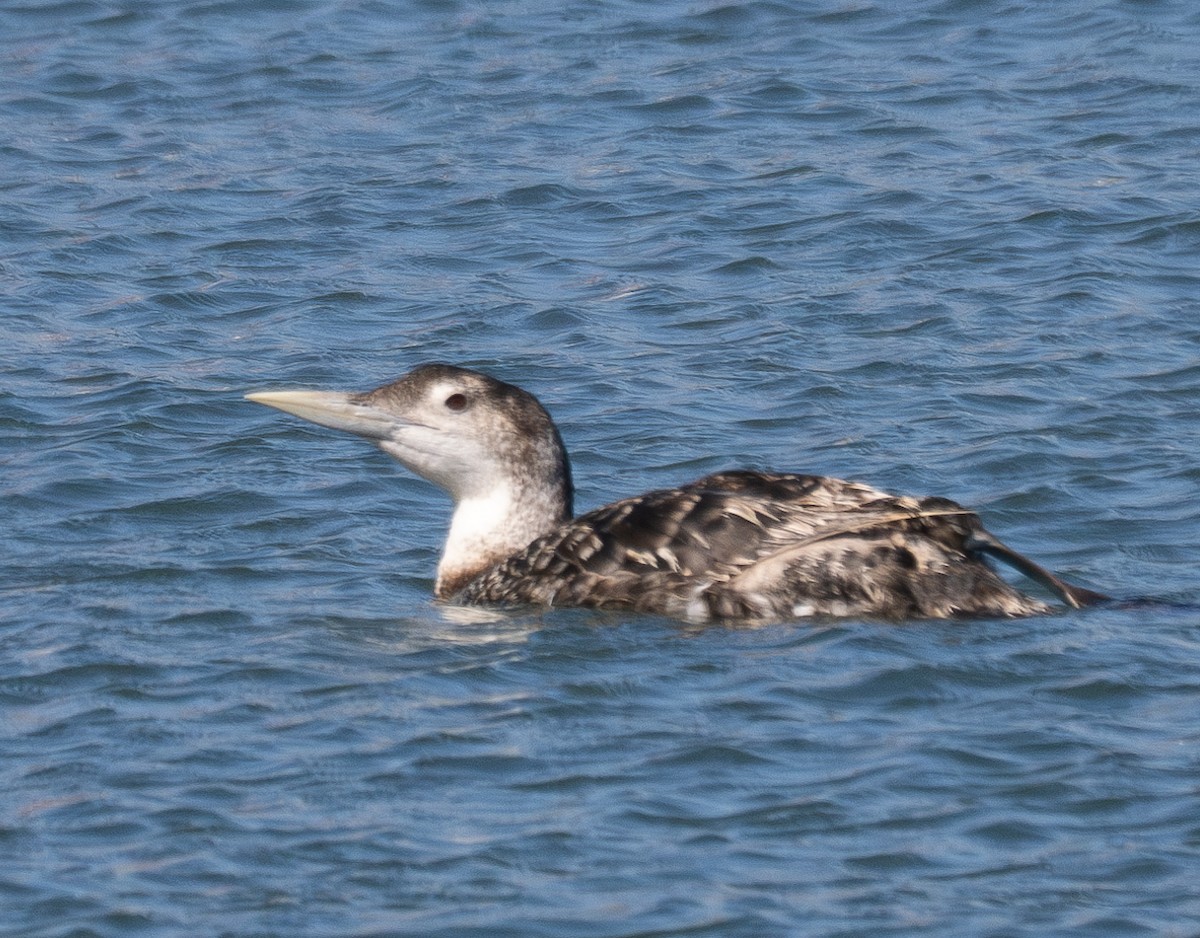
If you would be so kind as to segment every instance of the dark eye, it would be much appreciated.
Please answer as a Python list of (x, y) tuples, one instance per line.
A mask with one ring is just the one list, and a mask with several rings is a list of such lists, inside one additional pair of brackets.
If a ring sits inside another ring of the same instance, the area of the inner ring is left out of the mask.
[(447, 397), (443, 404), (450, 410), (456, 412), (460, 412), (466, 409), (468, 402), (466, 396), (461, 393), (454, 393)]

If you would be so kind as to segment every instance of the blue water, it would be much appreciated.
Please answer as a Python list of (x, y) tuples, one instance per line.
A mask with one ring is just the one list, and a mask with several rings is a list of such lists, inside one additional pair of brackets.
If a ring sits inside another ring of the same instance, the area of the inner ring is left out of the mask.
[[(1200, 11), (1188, 2), (509, 2), (16, 0), (0, 6), (0, 511), (0, 934), (7, 936), (397, 936), (599, 938), (646, 936), (1198, 936), (1200, 915)], [(429, 599), (448, 503), (367, 445), (244, 402), (245, 391), (276, 387), (370, 388), (430, 359), (477, 366), (534, 390), (557, 418), (574, 455), (580, 507), (737, 465), (842, 475), (974, 505), (997, 535), (1073, 580), (1124, 599), (1112, 607), (1029, 620), (889, 625), (856, 621), (699, 629), (656, 618), (574, 611), (464, 616)]]

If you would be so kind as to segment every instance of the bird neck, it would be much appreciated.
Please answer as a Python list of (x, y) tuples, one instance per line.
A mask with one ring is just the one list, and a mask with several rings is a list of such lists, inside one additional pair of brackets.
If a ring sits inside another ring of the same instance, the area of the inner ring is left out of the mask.
[(532, 541), (571, 518), (570, 498), (563, 492), (549, 492), (543, 489), (530, 490), (528, 486), (502, 485), (485, 494), (461, 497), (456, 504), (439, 566), (435, 591), (438, 598), (444, 599), (454, 595), (478, 575), (528, 546)]

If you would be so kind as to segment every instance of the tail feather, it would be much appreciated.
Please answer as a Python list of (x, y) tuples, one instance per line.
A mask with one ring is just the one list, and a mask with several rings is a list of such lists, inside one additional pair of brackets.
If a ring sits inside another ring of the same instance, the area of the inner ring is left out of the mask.
[(1030, 559), (1008, 547), (985, 531), (979, 530), (969, 535), (966, 546), (970, 550), (987, 554), (1009, 565), (1031, 579), (1040, 583), (1055, 593), (1072, 608), (1079, 608), (1111, 600), (1107, 595), (1070, 584)]

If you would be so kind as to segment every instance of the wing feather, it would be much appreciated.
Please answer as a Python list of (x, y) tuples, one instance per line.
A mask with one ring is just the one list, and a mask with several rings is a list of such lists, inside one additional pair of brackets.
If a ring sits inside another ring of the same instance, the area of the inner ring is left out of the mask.
[(975, 514), (948, 500), (893, 497), (863, 484), (813, 476), (726, 471), (679, 488), (659, 490), (609, 505), (570, 521), (468, 584), (460, 598), (466, 602), (624, 607), (676, 616), (730, 618), (787, 618), (798, 614), (877, 615), (897, 618), (979, 612), (1026, 614), (1045, 609), (1004, 582), (969, 548), (968, 537), (983, 530)]

